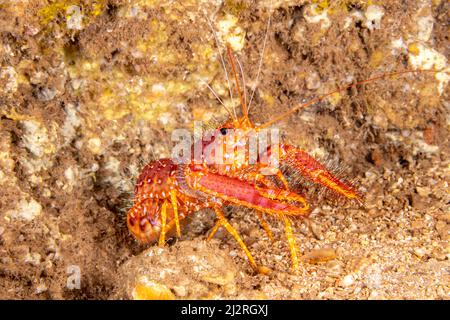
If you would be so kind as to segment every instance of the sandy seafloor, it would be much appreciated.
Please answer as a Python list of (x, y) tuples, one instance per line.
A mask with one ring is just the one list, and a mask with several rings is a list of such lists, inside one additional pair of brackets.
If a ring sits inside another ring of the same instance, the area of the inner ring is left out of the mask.
[[(449, 197), (449, 81), (448, 1), (231, 1), (137, 1), (27, 0), (21, 1), (0, 1), (0, 299), (77, 299), (140, 298), (144, 291), (148, 298), (287, 299), (448, 299), (450, 294)], [(247, 93), (257, 86), (249, 117), (260, 124), (290, 107), (351, 82), (392, 71), (408, 69), (433, 69), (447, 72), (412, 74), (388, 78), (343, 92), (277, 124), (286, 140), (333, 166), (343, 177), (353, 180), (365, 197), (364, 206), (316, 196), (319, 191), (308, 185), (302, 186), (311, 204), (310, 224), (296, 220), (295, 234), (302, 260), (299, 274), (293, 274), (282, 225), (277, 219), (269, 219), (276, 239), (271, 243), (253, 212), (239, 207), (227, 208), (226, 213), (260, 264), (272, 269), (270, 276), (254, 275), (237, 243), (223, 230), (208, 244), (204, 241), (214, 222), (214, 214), (206, 210), (194, 214), (183, 230), (182, 238), (163, 248), (138, 245), (126, 228), (125, 216), (132, 199), (134, 180), (147, 160), (170, 156), (172, 130), (191, 127), (195, 120), (204, 121), (225, 117), (227, 113), (204, 84), (208, 83), (228, 106), (232, 105), (219, 56), (229, 42), (245, 71)], [(270, 15), (270, 23), (260, 77), (257, 82), (258, 64)], [(220, 48), (215, 44), (213, 29), (217, 36)]]

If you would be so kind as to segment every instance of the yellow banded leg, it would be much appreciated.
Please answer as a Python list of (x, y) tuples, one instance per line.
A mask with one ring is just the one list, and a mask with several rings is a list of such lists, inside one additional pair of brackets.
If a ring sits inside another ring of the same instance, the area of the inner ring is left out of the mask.
[(255, 261), (253, 257), (245, 244), (242, 240), (238, 233), (231, 224), (230, 225), (220, 208), (216, 207), (214, 209), (216, 213), (220, 223), (235, 239), (244, 251), (248, 259), (250, 264), (255, 271), (261, 273), (267, 273), (267, 268), (260, 268), (257, 266)]
[[(269, 226), (267, 222), (264, 218), (261, 212), (257, 211), (256, 212), (260, 220), (260, 222), (263, 228), (271, 241), (274, 241), (273, 233), (271, 231)], [(218, 220), (208, 236), (207, 241), (210, 241), (214, 236), (217, 231), (222, 225), (222, 221), (220, 220)]]
[(253, 181), (258, 182), (263, 184), (267, 187), (277, 187), (277, 186), (274, 182), (267, 178), (268, 177), (258, 172), (250, 172), (248, 175), (248, 179), (251, 180), (255, 180)]
[(207, 241), (210, 241), (213, 237), (219, 228), (222, 224), (220, 218), (216, 223), (215, 225), (211, 231), (208, 237), (207, 236)]
[(171, 203), (173, 208), (174, 214), (175, 223), (177, 236), (180, 237), (181, 237), (181, 231), (179, 217), (178, 213), (177, 198), (176, 190), (172, 189), (170, 192)]
[(281, 215), (284, 221), (285, 225), (285, 232), (289, 246), (291, 254), (291, 256), (293, 267), (294, 272), (297, 272), (299, 269), (299, 261), (297, 253), (297, 247), (295, 242), (295, 238), (293, 232), (292, 225), (290, 220), (287, 216), (283, 215)]
[(276, 175), (278, 179), (282, 182), (286, 190), (289, 190), (289, 186), (287, 181), (283, 174), (282, 174), (281, 170), (278, 169)]
[(306, 215), (309, 209), (309, 205), (306, 201), (305, 198), (298, 194), (296, 194), (287, 190), (282, 189), (270, 190), (258, 187), (255, 187), (261, 195), (270, 199), (276, 200), (289, 201), (293, 201), (301, 203), (304, 207), (298, 208), (298, 212), (294, 213), (290, 213), (289, 215)]
[[(264, 184), (269, 187), (276, 187), (276, 184), (266, 177), (269, 177), (258, 172), (256, 173), (250, 173), (250, 178), (254, 178), (255, 180)], [(289, 190), (289, 185), (286, 179), (282, 173), (280, 169), (274, 167), (272, 171), (277, 171), (272, 174), (274, 175), (281, 181), (283, 185), (286, 190)]]
[(258, 211), (256, 211), (257, 214), (261, 224), (263, 228), (267, 234), (269, 238), (273, 243), (274, 239), (274, 238), (272, 233), (268, 224), (264, 218), (262, 213)]
[(164, 246), (165, 242), (166, 229), (167, 211), (167, 201), (164, 201), (161, 208), (161, 226), (160, 235), (158, 243), (159, 246)]

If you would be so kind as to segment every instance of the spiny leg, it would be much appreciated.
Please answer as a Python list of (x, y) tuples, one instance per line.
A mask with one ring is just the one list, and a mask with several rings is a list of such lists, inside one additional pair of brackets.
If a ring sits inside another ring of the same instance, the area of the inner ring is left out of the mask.
[[(261, 212), (257, 211), (256, 212), (260, 220), (260, 222), (263, 228), (271, 241), (275, 241), (274, 240), (273, 234), (268, 224), (264, 218)], [(213, 237), (222, 224), (222, 221), (219, 219), (211, 231), (207, 239), (207, 241), (210, 241)]]
[(208, 237), (207, 236), (207, 241), (210, 241), (213, 237), (222, 224), (220, 219), (218, 219), (215, 225), (211, 231)]
[(260, 183), (268, 187), (277, 187), (277, 186), (274, 182), (267, 178), (267, 176), (259, 172), (249, 172), (246, 177), (248, 180)]
[(281, 171), (277, 168), (268, 167), (264, 167), (263, 170), (267, 168), (269, 171), (270, 169), (270, 174), (264, 174), (260, 172), (252, 172), (248, 173), (248, 178), (257, 182), (261, 183), (266, 186), (271, 187), (277, 187), (277, 186), (272, 180), (268, 179), (268, 176), (272, 176), (274, 175), (281, 181), (283, 185), (286, 190), (289, 190), (289, 186), (287, 181)]
[[(219, 220), (221, 226), (223, 226), (235, 239), (244, 251), (248, 259), (250, 264), (255, 271), (259, 273), (266, 274), (270, 272), (271, 271), (267, 268), (263, 267), (258, 267), (253, 257), (245, 244), (234, 227), (230, 224), (219, 207), (214, 207), (214, 209)], [(214, 230), (218, 228), (215, 227)]]
[(289, 190), (289, 185), (286, 179), (282, 173), (281, 170), (277, 169), (277, 171), (276, 175), (278, 178), (283, 184), (286, 190)]
[(285, 224), (285, 232), (289, 246), (291, 254), (292, 264), (293, 262), (293, 269), (296, 273), (299, 269), (299, 261), (297, 253), (297, 247), (295, 242), (295, 238), (293, 232), (292, 225), (290, 220), (289, 217), (285, 216), (286, 215), (281, 215), (282, 218)]
[[(297, 272), (299, 269), (299, 261), (297, 252), (297, 248), (291, 222), (288, 216), (282, 215), (285, 225), (285, 231), (289, 246), (290, 249), (294, 272)], [(286, 190), (289, 191), (289, 186), (287, 181), (281, 171), (281, 170), (277, 169), (276, 175), (278, 179), (282, 182)], [(299, 196), (292, 200), (298, 201), (302, 203), (304, 207), (306, 212), (309, 207), (306, 201), (302, 196)]]
[(258, 211), (256, 211), (257, 214), (261, 224), (263, 228), (267, 234), (270, 240), (273, 242), (274, 240), (273, 234), (267, 222), (264, 218), (262, 213)]
[(178, 213), (177, 198), (177, 193), (175, 189), (174, 189), (170, 191), (170, 193), (171, 203), (173, 208), (175, 223), (177, 236), (180, 237), (181, 237), (181, 231), (179, 217)]
[(273, 189), (263, 188), (257, 186), (255, 187), (261, 195), (270, 199), (277, 200), (286, 201), (290, 201), (297, 202), (303, 206), (298, 208), (298, 212), (294, 213), (289, 213), (289, 215), (298, 215), (303, 216), (307, 214), (309, 210), (309, 205), (305, 198), (302, 196), (284, 189)]
[(161, 228), (160, 235), (158, 243), (159, 246), (164, 246), (165, 241), (166, 229), (167, 211), (167, 201), (164, 201), (161, 208)]
[[(298, 202), (302, 204), (302, 211), (305, 213), (309, 210), (309, 205), (304, 197), (298, 194), (291, 192), (287, 181), (280, 169), (276, 168), (269, 168), (273, 170), (273, 174), (283, 183), (284, 189), (278, 189), (277, 187), (268, 177), (267, 175), (262, 174), (259, 172), (250, 172), (248, 177), (255, 180), (255, 181), (263, 184), (264, 186), (274, 188), (269, 192), (264, 191), (256, 186), (259, 191), (270, 199), (274, 199), (292, 201)], [(276, 188), (279, 191), (274, 191)]]

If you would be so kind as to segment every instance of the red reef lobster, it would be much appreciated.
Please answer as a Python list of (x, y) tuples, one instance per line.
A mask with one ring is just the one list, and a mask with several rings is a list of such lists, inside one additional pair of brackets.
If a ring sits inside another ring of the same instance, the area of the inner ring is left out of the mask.
[(256, 163), (250, 165), (248, 151), (243, 157), (235, 149), (241, 140), (255, 134), (290, 115), (297, 110), (311, 105), (341, 91), (388, 76), (417, 71), (409, 70), (387, 74), (352, 84), (295, 107), (264, 124), (257, 126), (250, 121), (247, 107), (240, 88), (233, 54), (228, 46), (228, 55), (234, 76), (235, 86), (239, 96), (242, 109), (242, 116), (232, 118), (215, 129), (212, 140), (206, 141), (202, 139), (193, 143), (192, 148), (198, 147), (204, 151), (208, 148), (214, 147), (216, 151), (221, 150), (228, 161), (224, 163), (215, 163), (211, 161), (214, 154), (203, 156), (196, 162), (192, 157), (188, 163), (178, 164), (172, 159), (162, 159), (150, 162), (145, 166), (136, 182), (134, 204), (127, 214), (127, 226), (136, 239), (144, 243), (153, 243), (158, 240), (159, 245), (164, 245), (168, 233), (175, 233), (179, 237), (181, 233), (180, 220), (201, 209), (210, 208), (216, 212), (217, 222), (207, 238), (211, 239), (219, 227), (224, 227), (234, 238), (244, 251), (252, 267), (256, 272), (267, 273), (268, 269), (257, 265), (252, 255), (234, 227), (229, 223), (222, 210), (224, 205), (234, 205), (254, 209), (269, 237), (273, 239), (272, 233), (264, 218), (264, 214), (275, 216), (285, 223), (285, 232), (289, 247), (294, 271), (299, 269), (299, 258), (292, 226), (291, 218), (308, 216), (309, 206), (304, 196), (293, 191), (281, 169), (259, 160), (264, 156), (270, 157), (276, 154), (280, 163), (286, 165), (309, 181), (320, 185), (345, 198), (360, 201), (361, 197), (352, 185), (337, 178), (324, 166), (303, 150), (288, 144), (279, 144), (275, 147), (270, 146), (257, 157)]

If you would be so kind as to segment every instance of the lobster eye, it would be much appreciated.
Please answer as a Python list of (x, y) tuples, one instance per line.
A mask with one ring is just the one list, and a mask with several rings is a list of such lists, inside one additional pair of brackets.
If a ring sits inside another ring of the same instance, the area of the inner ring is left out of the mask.
[(221, 127), (220, 132), (222, 135), (226, 135), (227, 133), (227, 128), (222, 128)]

